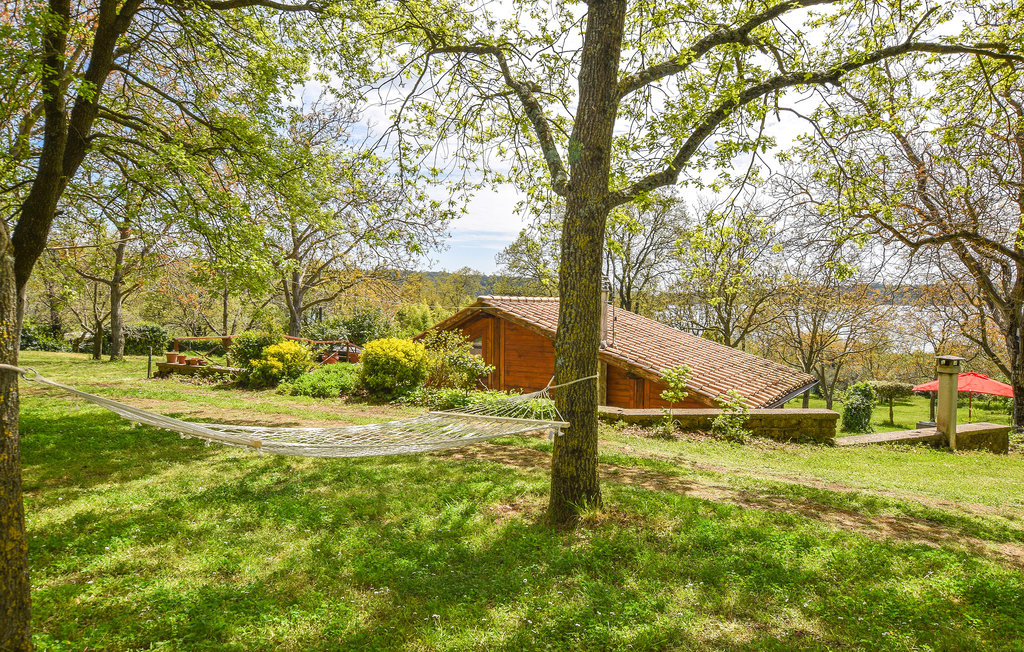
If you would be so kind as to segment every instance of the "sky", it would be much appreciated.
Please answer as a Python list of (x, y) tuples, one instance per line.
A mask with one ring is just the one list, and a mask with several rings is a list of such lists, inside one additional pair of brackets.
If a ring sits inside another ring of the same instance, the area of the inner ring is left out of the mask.
[(438, 252), (434, 252), (420, 261), (419, 267), (424, 270), (441, 271), (454, 271), (466, 267), (488, 274), (496, 272), (495, 256), (517, 238), (521, 229), (528, 225), (529, 219), (517, 213), (515, 207), (519, 197), (515, 189), (507, 184), (493, 188), (481, 188), (468, 205), (467, 214), (450, 225), (447, 249)]

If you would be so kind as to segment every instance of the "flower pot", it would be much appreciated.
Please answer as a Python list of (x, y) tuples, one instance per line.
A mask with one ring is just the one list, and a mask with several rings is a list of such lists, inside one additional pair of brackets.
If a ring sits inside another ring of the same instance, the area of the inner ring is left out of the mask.
[(188, 366), (193, 366), (197, 365), (197, 359), (195, 358), (186, 358), (185, 364), (190, 365)]
[(207, 361), (204, 359), (200, 358), (196, 360), (196, 364), (199, 366), (203, 366), (207, 365)]
[(176, 357), (176, 361), (174, 361), (178, 364), (185, 364), (186, 358), (187, 357), (183, 354), (178, 354)]
[(165, 352), (167, 363), (176, 363), (178, 354), (175, 352)]

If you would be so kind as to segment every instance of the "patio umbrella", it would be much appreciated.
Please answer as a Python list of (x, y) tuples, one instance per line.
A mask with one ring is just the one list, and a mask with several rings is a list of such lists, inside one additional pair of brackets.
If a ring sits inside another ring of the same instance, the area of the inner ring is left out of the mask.
[[(1007, 397), (1014, 397), (1013, 389), (1010, 385), (994, 380), (985, 375), (973, 372), (959, 373), (958, 382), (958, 393), (969, 393), (969, 419), (972, 419), (972, 401), (974, 393)], [(938, 379), (912, 387), (914, 391), (938, 391)]]

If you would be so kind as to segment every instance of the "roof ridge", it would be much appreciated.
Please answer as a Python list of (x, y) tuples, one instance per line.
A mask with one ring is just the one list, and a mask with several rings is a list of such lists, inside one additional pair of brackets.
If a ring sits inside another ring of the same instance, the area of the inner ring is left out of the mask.
[(527, 296), (505, 295), (480, 295), (477, 300), (500, 300), (507, 301), (530, 302), (543, 302), (558, 301), (560, 297), (542, 296)]

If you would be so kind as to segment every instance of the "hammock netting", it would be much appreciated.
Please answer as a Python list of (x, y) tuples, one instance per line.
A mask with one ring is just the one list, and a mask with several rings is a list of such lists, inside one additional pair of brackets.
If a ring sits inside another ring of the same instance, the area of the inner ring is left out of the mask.
[(196, 437), (207, 441), (281, 455), (313, 457), (359, 457), (428, 452), (477, 443), (503, 436), (545, 432), (552, 437), (569, 424), (562, 420), (548, 394), (549, 388), (533, 393), (482, 402), (451, 410), (430, 412), (413, 417), (376, 424), (317, 427), (276, 427), (190, 422), (154, 413), (107, 398), (87, 393), (44, 377), (33, 370), (1, 366), (19, 372), (25, 379), (60, 389), (113, 412), (131, 421), (178, 433), (184, 437)]

